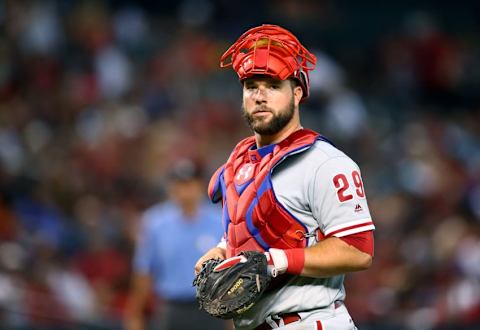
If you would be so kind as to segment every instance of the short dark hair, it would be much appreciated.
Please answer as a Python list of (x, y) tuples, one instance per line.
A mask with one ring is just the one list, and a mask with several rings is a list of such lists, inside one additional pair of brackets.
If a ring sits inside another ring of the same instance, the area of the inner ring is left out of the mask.
[(293, 87), (302, 87), (300, 81), (297, 79), (292, 77), (287, 79), (292, 82), (293, 82)]
[(169, 172), (169, 179), (173, 181), (184, 181), (182, 182), (203, 178), (203, 170), (200, 164), (194, 160), (188, 158), (180, 159), (173, 164)]

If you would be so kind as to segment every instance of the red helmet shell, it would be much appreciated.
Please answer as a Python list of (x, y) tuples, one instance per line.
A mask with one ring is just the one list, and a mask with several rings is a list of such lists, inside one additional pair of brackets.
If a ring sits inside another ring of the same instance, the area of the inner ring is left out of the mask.
[(267, 75), (282, 80), (289, 78), (293, 78), (298, 80), (303, 90), (303, 99), (309, 96), (309, 79), (308, 72), (315, 68), (316, 61), (316, 57), (306, 49), (292, 33), (285, 29), (276, 25), (265, 24), (258, 27), (253, 28), (244, 33), (222, 56), (220, 60), (220, 65), (222, 68), (232, 66), (242, 81), (247, 78), (257, 75)]

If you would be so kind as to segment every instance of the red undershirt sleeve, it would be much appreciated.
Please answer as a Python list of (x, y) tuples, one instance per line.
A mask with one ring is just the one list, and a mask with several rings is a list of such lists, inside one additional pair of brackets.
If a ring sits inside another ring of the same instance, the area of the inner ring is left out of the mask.
[(370, 231), (366, 231), (353, 234), (341, 237), (339, 237), (341, 240), (363, 252), (373, 256), (374, 252), (374, 239), (373, 232), (371, 229)]

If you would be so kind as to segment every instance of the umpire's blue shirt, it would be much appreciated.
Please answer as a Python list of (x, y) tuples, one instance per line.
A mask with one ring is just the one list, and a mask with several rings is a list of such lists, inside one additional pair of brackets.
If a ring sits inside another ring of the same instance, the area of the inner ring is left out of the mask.
[(167, 202), (155, 205), (146, 211), (143, 216), (140, 236), (138, 240), (133, 263), (135, 272), (150, 275), (154, 282), (155, 292), (165, 299), (172, 301), (184, 301), (193, 300), (195, 296), (195, 291), (192, 285), (195, 263), (200, 257), (219, 242), (223, 233), (220, 218), (221, 210), (207, 201), (203, 201), (196, 215), (192, 218), (187, 219), (177, 205), (172, 201)]

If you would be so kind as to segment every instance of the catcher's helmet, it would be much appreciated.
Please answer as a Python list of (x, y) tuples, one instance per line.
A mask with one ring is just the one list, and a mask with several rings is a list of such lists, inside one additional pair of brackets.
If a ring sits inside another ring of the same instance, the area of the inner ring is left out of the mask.
[(264, 24), (246, 31), (223, 55), (220, 60), (220, 67), (225, 67), (232, 66), (238, 75), (241, 81), (254, 75), (266, 75), (283, 80), (289, 78), (293, 78), (297, 80), (302, 88), (303, 92), (302, 100), (309, 96), (309, 79), (308, 72), (314, 69), (316, 62), (316, 57), (306, 49), (292, 33), (285, 29), (276, 25)]

